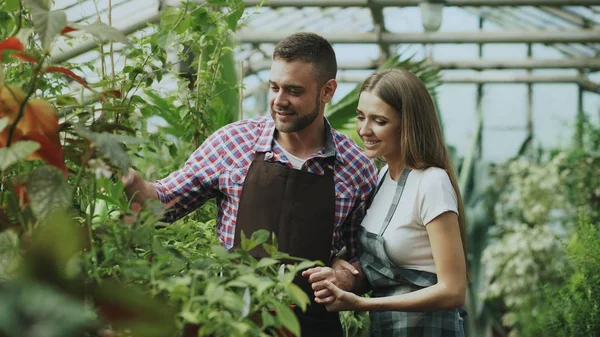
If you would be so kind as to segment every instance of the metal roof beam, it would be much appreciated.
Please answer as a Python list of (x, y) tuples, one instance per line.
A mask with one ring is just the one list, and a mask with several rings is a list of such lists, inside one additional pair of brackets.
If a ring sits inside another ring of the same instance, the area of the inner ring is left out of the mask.
[[(600, 59), (594, 58), (567, 58), (563, 59), (532, 59), (510, 60), (490, 60), (480, 59), (460, 61), (436, 61), (432, 64), (440, 69), (449, 70), (489, 70), (512, 69), (577, 69), (600, 70)], [(338, 62), (338, 69), (343, 70), (358, 70), (375, 69), (379, 66), (380, 62), (375, 61), (359, 62), (344, 62)], [(269, 69), (271, 64), (271, 60), (265, 59), (257, 62), (245, 62), (244, 74), (248, 75)]]
[[(581, 86), (584, 90), (600, 94), (600, 84), (590, 81), (587, 77), (580, 75), (536, 75), (528, 74), (524, 75), (510, 74), (479, 73), (471, 76), (467, 75), (462, 75), (442, 74), (442, 84), (576, 84)], [(338, 82), (351, 83), (360, 83), (366, 79), (364, 75), (343, 72), (339, 72), (337, 78)], [(262, 90), (268, 88), (268, 83), (261, 83), (244, 91), (243, 96), (248, 97)]]
[[(263, 6), (270, 7), (366, 7), (370, 4), (386, 7), (409, 6), (418, 6), (421, 0), (324, 0), (269, 0), (264, 2)], [(561, 6), (600, 6), (599, 0), (446, 0), (446, 6), (469, 7), (473, 7), (484, 6), (488, 7), (509, 6), (550, 6), (554, 7)], [(244, 0), (246, 6), (259, 6), (263, 1), (261, 0)]]
[[(592, 29), (583, 29), (581, 30), (560, 30), (502, 31), (456, 32), (416, 33), (399, 33), (381, 32), (380, 34), (372, 33), (323, 33), (322, 35), (332, 43), (351, 43), (355, 44), (368, 43), (409, 44), (448, 43), (452, 44), (463, 43), (600, 43), (600, 30)], [(279, 30), (278, 32), (236, 32), (236, 39), (241, 43), (275, 43), (291, 33)]]
[[(600, 84), (590, 81), (587, 77), (580, 75), (550, 75), (528, 74), (523, 75), (515, 74), (509, 74), (487, 73), (484, 72), (472, 75), (453, 74), (443, 73), (441, 81), (444, 84), (545, 84), (558, 84), (573, 83), (581, 86), (584, 90), (600, 94)], [(340, 72), (337, 78), (338, 82), (360, 83), (366, 78), (359, 74)]]
[(435, 65), (442, 69), (472, 69), (476, 70), (499, 69), (579, 69), (600, 70), (600, 59), (596, 58), (566, 58), (564, 59), (533, 59), (511, 60), (488, 60), (482, 59), (476, 60), (454, 61), (436, 61)]

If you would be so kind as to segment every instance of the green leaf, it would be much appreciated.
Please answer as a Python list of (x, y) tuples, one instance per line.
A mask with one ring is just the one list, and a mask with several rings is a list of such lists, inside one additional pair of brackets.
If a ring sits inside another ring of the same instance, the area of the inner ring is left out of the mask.
[(228, 252), (227, 249), (221, 246), (213, 246), (212, 245), (211, 250), (217, 257), (225, 259), (229, 259), (230, 257)]
[(160, 25), (163, 30), (169, 30), (175, 27), (175, 25), (178, 21), (181, 15), (181, 11), (179, 8), (175, 7), (167, 7), (167, 8), (163, 10), (161, 14)]
[(16, 163), (26, 158), (40, 148), (40, 144), (36, 142), (32, 141), (20, 141), (13, 144), (7, 148), (0, 148), (0, 170), (4, 170)]
[(243, 230), (240, 232), (241, 238), (241, 248), (246, 251), (249, 251), (257, 246), (257, 244), (251, 239), (246, 236)]
[(299, 306), (302, 309), (303, 313), (306, 309), (306, 307), (310, 301), (310, 300), (307, 294), (299, 287), (293, 283), (288, 284), (288, 285), (286, 289), (288, 294), (290, 298), (292, 298), (295, 304)]
[(9, 118), (7, 117), (2, 117), (4, 118), (0, 118), (0, 132), (2, 132), (9, 124)]
[(272, 303), (275, 308), (276, 313), (277, 317), (284, 327), (297, 336), (300, 335), (300, 326), (298, 321), (294, 313), (289, 307), (277, 302), (273, 301)]
[(226, 16), (225, 20), (230, 30), (235, 31), (237, 27), (239, 19), (241, 18), (244, 12), (244, 5), (243, 3), (240, 5), (236, 7), (238, 8), (233, 9), (231, 13), (230, 14)]
[(103, 41), (110, 40), (108, 41), (120, 42), (128, 45), (132, 45), (131, 44), (128, 38), (121, 31), (114, 27), (108, 25), (101, 22), (96, 22), (89, 25), (81, 25), (70, 23), (71, 26), (89, 33), (94, 36)]
[(266, 257), (264, 258), (262, 258), (258, 263), (256, 267), (259, 268), (267, 267), (275, 264), (280, 263), (278, 260)]
[(251, 296), (249, 288), (246, 288), (243, 295), (242, 299), (243, 301), (243, 305), (240, 316), (241, 318), (245, 318), (249, 314), (252, 302), (251, 300)]
[(4, 9), (9, 12), (13, 12), (19, 10), (19, 0), (6, 0), (5, 8)]
[(44, 219), (55, 212), (65, 211), (69, 208), (72, 202), (72, 193), (71, 188), (65, 181), (63, 173), (57, 168), (50, 166), (40, 166), (33, 170), (28, 177), (27, 186), (27, 190), (33, 212), (38, 219)]
[(154, 254), (161, 255), (169, 255), (169, 252), (165, 249), (157, 238), (158, 237), (154, 237), (153, 239), (152, 246), (152, 251)]
[(227, 3), (227, 1), (225, 0), (206, 0), (207, 3), (211, 4), (222, 5), (226, 5)]
[(264, 309), (261, 313), (262, 328), (264, 328), (272, 326), (276, 326), (276, 322), (273, 316), (269, 311), (265, 310)]
[(226, 289), (222, 286), (214, 283), (209, 283), (206, 288), (205, 294), (206, 298), (209, 303), (215, 303), (223, 300), (223, 295), (224, 297)]
[(269, 239), (270, 235), (270, 231), (263, 229), (256, 231), (252, 233), (251, 240), (253, 241), (258, 245), (265, 243)]
[(65, 11), (50, 11), (49, 1), (45, 0), (24, 0), (24, 5), (31, 13), (33, 20), (33, 25), (36, 32), (40, 37), (44, 51), (50, 51), (51, 44), (54, 39), (67, 24), (67, 19)]
[(19, 252), (19, 236), (15, 231), (11, 230), (3, 230), (0, 234), (0, 280), (5, 280), (14, 277), (16, 271), (19, 266), (20, 258), (21, 254)]
[(80, 301), (76, 300), (73, 296), (40, 282), (19, 280), (18, 282), (4, 283), (0, 289), (0, 325), (5, 336), (19, 336), (26, 335), (25, 331), (30, 331), (31, 335), (51, 337), (74, 336), (84, 335), (85, 330), (94, 324), (94, 313)]
[(91, 141), (93, 145), (103, 156), (111, 161), (119, 167), (124, 174), (130, 166), (130, 160), (128, 154), (121, 148), (121, 143), (132, 144), (138, 144), (142, 142), (142, 140), (134, 137), (104, 133), (96, 133), (81, 129), (77, 129), (78, 134)]

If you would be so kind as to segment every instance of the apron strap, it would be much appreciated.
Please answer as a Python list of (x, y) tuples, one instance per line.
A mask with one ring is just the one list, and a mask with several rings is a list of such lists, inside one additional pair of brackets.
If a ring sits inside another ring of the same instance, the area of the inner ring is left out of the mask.
[(389, 167), (388, 167), (383, 175), (382, 179), (381, 179), (376, 187), (371, 193), (366, 203), (366, 209), (368, 209), (371, 205), (375, 196), (378, 192), (380, 189), (382, 185), (385, 180), (386, 175), (389, 170)]
[[(403, 192), (408, 176), (411, 170), (407, 168), (404, 168), (400, 177), (397, 182), (394, 197), (391, 204), (387, 214), (380, 230), (379, 235), (382, 236), (386, 229), (387, 229), (396, 210)], [(384, 177), (381, 181), (385, 180), (385, 175)]]

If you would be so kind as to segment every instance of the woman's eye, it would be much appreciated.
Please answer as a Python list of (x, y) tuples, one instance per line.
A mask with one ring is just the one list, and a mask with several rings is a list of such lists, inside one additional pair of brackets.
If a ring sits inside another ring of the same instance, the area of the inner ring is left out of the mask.
[(276, 92), (278, 91), (278, 88), (276, 87), (270, 87), (271, 91)]
[(357, 119), (362, 121), (366, 118), (362, 116), (357, 116)]
[(387, 122), (382, 120), (376, 120), (375, 122), (379, 125), (383, 125), (387, 124)]

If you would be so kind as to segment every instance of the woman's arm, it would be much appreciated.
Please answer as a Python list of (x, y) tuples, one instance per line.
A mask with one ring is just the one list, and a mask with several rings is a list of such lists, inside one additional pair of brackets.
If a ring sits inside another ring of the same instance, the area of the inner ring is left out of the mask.
[(445, 212), (435, 218), (427, 224), (426, 228), (430, 241), (438, 279), (437, 284), (420, 290), (404, 294), (386, 297), (370, 298), (359, 297), (355, 295), (341, 290), (331, 283), (326, 281), (326, 287), (336, 296), (336, 301), (326, 307), (331, 311), (355, 310), (364, 311), (433, 311), (457, 308), (464, 304), (466, 291), (466, 264), (461, 239), (457, 213), (452, 212)]

